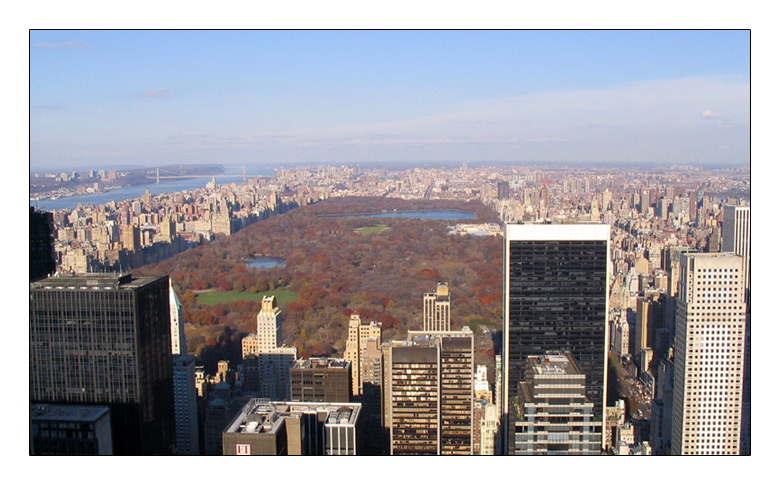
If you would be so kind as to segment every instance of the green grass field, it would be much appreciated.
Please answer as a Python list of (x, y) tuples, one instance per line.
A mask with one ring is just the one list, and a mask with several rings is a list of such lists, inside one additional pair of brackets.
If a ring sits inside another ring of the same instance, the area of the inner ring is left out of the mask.
[(273, 290), (269, 291), (254, 293), (233, 291), (217, 292), (201, 293), (196, 296), (199, 303), (209, 305), (225, 303), (244, 300), (245, 301), (261, 301), (264, 296), (269, 295), (275, 295), (277, 299), (277, 303), (281, 306), (297, 300), (299, 296), (298, 293), (286, 290)]
[(355, 229), (354, 232), (365, 235), (372, 234), (377, 234), (385, 231), (389, 229), (389, 227), (383, 224), (378, 224), (371, 226), (367, 226)]

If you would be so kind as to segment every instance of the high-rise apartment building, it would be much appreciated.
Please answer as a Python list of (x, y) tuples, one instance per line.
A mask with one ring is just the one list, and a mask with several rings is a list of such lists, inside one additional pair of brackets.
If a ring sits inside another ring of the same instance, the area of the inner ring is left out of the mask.
[(281, 330), (282, 326), (281, 311), (277, 304), (275, 296), (263, 296), (261, 309), (257, 316), (257, 320), (256, 333), (249, 335), (242, 340), (242, 353), (245, 355), (275, 350), (281, 340)]
[[(504, 286), (503, 373), (504, 385), (502, 403), (504, 417), (511, 416), (517, 402), (520, 385), (526, 377), (528, 356), (543, 354), (548, 351), (570, 351), (585, 376), (586, 395), (594, 407), (594, 418), (597, 423), (602, 421), (606, 404), (606, 376), (608, 312), (609, 226), (601, 224), (507, 224), (505, 229)], [(504, 435), (507, 453), (514, 454), (514, 439), (512, 426), (505, 422)]]
[(173, 379), (176, 444), (176, 455), (199, 455), (197, 403), (195, 381), (195, 357), (188, 354), (173, 355)]
[(134, 277), (129, 274), (84, 274), (72, 276), (55, 276), (30, 283), (30, 402), (35, 403), (68, 404), (92, 404), (110, 407), (111, 413), (111, 426), (114, 438), (113, 453), (121, 455), (171, 454), (174, 442), (174, 409), (171, 353), (168, 277)]
[(707, 454), (714, 455), (740, 454), (740, 425), (741, 419), (746, 312), (744, 280), (742, 260), (733, 254), (710, 253), (684, 254), (681, 259), (681, 274), (677, 305), (674, 356), (674, 379), (672, 412), (671, 451), (673, 455)]
[(121, 241), (123, 248), (129, 251), (135, 251), (140, 249), (141, 245), (140, 230), (138, 226), (131, 224), (121, 226)]
[(473, 334), (468, 328), (461, 331), (439, 332), (409, 332), (406, 341), (394, 341), (385, 347), (385, 423), (390, 439), (390, 451), (392, 455), (472, 455), (474, 446), (473, 427), (474, 402), (473, 397)]
[(514, 409), (510, 410), (510, 424), (515, 426), (515, 455), (597, 455), (601, 452), (602, 422), (594, 420), (594, 405), (586, 396), (586, 376), (582, 373), (570, 352), (549, 352), (542, 355), (528, 357), (527, 378), (521, 385)]
[(171, 352), (173, 355), (186, 354), (187, 352), (186, 336), (184, 330), (183, 312), (181, 304), (175, 292), (171, 282), (169, 280), (169, 294), (170, 316), (171, 342)]
[(425, 293), (423, 297), (423, 331), (450, 331), (450, 297), (448, 284), (439, 282), (434, 292)]
[(378, 350), (381, 343), (381, 323), (373, 321), (365, 324), (362, 323), (359, 314), (351, 314), (348, 326), (348, 336), (345, 344), (344, 359), (351, 362), (352, 382), (352, 395), (358, 396), (363, 394), (362, 362), (370, 344), (374, 350)]
[(275, 296), (264, 296), (261, 309), (257, 316), (257, 332), (242, 338), (242, 356), (245, 369), (245, 376), (244, 389), (248, 391), (257, 392), (259, 397), (274, 400), (290, 400), (290, 368), (297, 358), (297, 347), (280, 347), (282, 322), (281, 311), (277, 304)]

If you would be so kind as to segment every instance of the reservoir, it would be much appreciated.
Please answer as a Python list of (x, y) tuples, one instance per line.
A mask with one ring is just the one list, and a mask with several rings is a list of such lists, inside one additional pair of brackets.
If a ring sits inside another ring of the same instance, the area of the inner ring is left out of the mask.
[(285, 267), (285, 260), (281, 258), (265, 257), (259, 257), (246, 264), (249, 267), (259, 268), (262, 269), (266, 269), (274, 267)]
[(373, 214), (364, 214), (353, 216), (342, 216), (345, 217), (374, 218), (403, 218), (426, 219), (451, 220), (470, 219), (476, 219), (475, 213), (453, 210), (425, 210), (423, 211), (410, 211), (384, 212)]

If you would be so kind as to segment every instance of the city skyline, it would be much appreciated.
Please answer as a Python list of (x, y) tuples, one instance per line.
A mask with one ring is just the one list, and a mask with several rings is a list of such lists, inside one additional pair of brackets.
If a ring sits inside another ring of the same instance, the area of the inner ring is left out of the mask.
[(252, 165), (402, 161), (590, 162), (727, 164), (744, 166), (750, 162), (750, 31), (86, 31), (31, 31), (29, 37), (30, 97), (30, 169), (38, 170), (106, 165), (159, 165), (173, 163), (246, 163)]
[[(212, 42), (199, 38), (220, 31), (29, 31), (28, 170), (31, 181), (33, 172), (61, 172), (194, 163), (220, 163), (231, 173), (252, 167), (283, 168), (306, 165), (403, 168), (445, 166), (452, 169), (510, 165), (613, 166), (621, 177), (623, 165), (757, 167), (759, 183), (768, 166), (769, 155), (751, 143), (752, 113), (757, 114), (757, 134), (769, 127), (765, 116), (772, 110), (752, 88), (751, 51), (767, 41), (755, 29), (738, 31), (538, 31), (358, 31), (231, 31)], [(65, 69), (42, 79), (33, 63), (44, 58)], [(633, 17), (636, 27), (655, 22), (662, 11), (673, 17), (667, 5), (658, 5), (645, 18)], [(730, 26), (751, 26), (740, 11), (729, 20)], [(601, 195), (596, 191), (596, 218), (605, 216)], [(490, 48), (507, 39), (523, 40), (503, 49)], [(44, 100), (38, 95), (59, 83), (59, 89)], [(675, 208), (668, 196), (660, 220)], [(708, 238), (724, 238), (719, 224)], [(722, 470), (719, 465), (703, 472), (706, 477)], [(479, 42), (462, 41), (468, 35), (480, 35)], [(238, 39), (251, 33), (257, 36), (242, 44)], [(751, 94), (756, 94), (756, 111), (751, 113)], [(751, 165), (751, 148), (756, 149), (756, 165)], [(728, 41), (735, 33), (745, 37), (737, 42)], [(540, 34), (540, 40), (532, 42), (525, 35)], [(545, 477), (547, 472), (534, 471), (530, 477)], [(756, 79), (768, 82), (759, 68)], [(587, 214), (588, 200), (584, 200), (581, 212)], [(595, 36), (585, 42), (577, 34)], [(628, 470), (625, 461), (614, 469)], [(632, 42), (631, 33), (644, 42)], [(96, 71), (101, 79), (88, 79)]]

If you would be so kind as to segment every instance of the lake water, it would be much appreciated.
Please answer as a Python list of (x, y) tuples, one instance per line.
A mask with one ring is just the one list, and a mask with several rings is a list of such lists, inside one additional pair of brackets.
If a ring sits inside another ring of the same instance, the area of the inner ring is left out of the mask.
[(408, 211), (386, 212), (371, 214), (364, 214), (356, 216), (350, 216), (348, 217), (371, 218), (403, 218), (426, 219), (451, 220), (470, 219), (477, 219), (474, 213), (452, 210), (427, 210), (425, 211)]
[(285, 260), (281, 258), (265, 257), (258, 257), (251, 262), (247, 263), (247, 266), (256, 268), (265, 269), (275, 267), (285, 267)]

